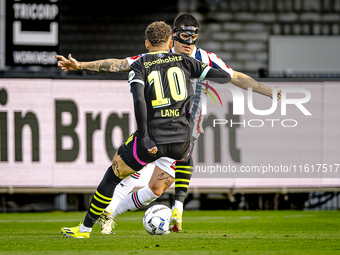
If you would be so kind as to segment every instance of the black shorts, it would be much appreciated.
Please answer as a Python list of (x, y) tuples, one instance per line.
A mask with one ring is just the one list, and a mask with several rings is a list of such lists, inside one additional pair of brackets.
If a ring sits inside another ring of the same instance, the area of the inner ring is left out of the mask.
[(190, 140), (180, 143), (176, 143), (157, 145), (158, 150), (156, 154), (152, 155), (148, 153), (148, 151), (141, 146), (139, 137), (138, 136), (138, 131), (136, 131), (119, 147), (118, 151), (118, 155), (120, 155), (122, 159), (129, 167), (135, 171), (139, 171), (142, 168), (149, 163), (153, 162), (159, 158), (163, 157), (167, 157), (171, 158), (175, 160), (187, 160), (189, 156), (190, 152)]

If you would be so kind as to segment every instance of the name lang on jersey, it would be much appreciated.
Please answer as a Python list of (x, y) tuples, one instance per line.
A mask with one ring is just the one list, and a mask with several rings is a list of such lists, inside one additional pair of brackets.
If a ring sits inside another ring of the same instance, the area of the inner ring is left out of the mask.
[(179, 115), (179, 109), (162, 109), (161, 112), (161, 117), (178, 117)]
[(144, 66), (146, 69), (153, 65), (157, 64), (161, 64), (168, 63), (175, 61), (182, 61), (183, 59), (183, 57), (181, 56), (172, 56), (174, 57), (167, 56), (169, 57), (164, 59), (160, 58), (151, 62), (144, 62)]

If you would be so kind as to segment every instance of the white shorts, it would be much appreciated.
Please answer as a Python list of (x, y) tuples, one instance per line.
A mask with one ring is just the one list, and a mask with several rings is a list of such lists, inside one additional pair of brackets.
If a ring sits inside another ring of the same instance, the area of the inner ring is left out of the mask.
[(174, 159), (167, 157), (161, 157), (154, 162), (156, 166), (157, 166), (164, 171), (174, 178), (175, 178), (175, 169), (176, 161)]

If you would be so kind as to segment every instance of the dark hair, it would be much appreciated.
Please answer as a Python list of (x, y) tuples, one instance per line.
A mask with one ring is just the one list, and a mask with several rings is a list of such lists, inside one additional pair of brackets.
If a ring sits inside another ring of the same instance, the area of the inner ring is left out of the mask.
[(146, 39), (154, 46), (158, 46), (163, 44), (167, 42), (171, 36), (172, 35), (172, 31), (171, 27), (164, 22), (162, 21), (152, 22), (146, 29), (145, 32)]
[(174, 28), (180, 28), (182, 26), (193, 26), (199, 28), (200, 28), (198, 21), (192, 15), (188, 14), (179, 14), (175, 19), (173, 25)]

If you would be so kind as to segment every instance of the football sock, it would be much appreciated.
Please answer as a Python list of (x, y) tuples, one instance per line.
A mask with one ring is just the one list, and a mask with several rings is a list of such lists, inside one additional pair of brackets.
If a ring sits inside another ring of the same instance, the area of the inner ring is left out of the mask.
[(115, 190), (111, 201), (109, 205), (105, 210), (108, 212), (113, 213), (116, 209), (118, 205), (133, 189), (139, 180), (140, 174), (139, 172), (132, 174), (124, 179), (117, 185)]
[(94, 195), (91, 200), (89, 209), (86, 215), (84, 220), (83, 225), (88, 228), (92, 228), (95, 222), (99, 217), (101, 213), (111, 201), (116, 185), (120, 183), (121, 179), (115, 175), (113, 171), (111, 165), (106, 172)]
[(177, 200), (176, 200), (173, 205), (172, 208), (173, 211), (175, 208), (179, 209), (183, 214), (183, 203)]
[(131, 193), (120, 202), (115, 211), (115, 212), (110, 216), (115, 217), (128, 211), (134, 211), (145, 206), (149, 204), (158, 198), (160, 196), (156, 196), (149, 187), (150, 186), (147, 186), (143, 188)]
[(86, 227), (82, 224), (81, 225), (79, 228), (79, 231), (83, 233), (86, 232), (91, 232), (92, 230), (92, 228)]
[(174, 198), (175, 202), (177, 200), (183, 203), (185, 203), (184, 202), (189, 185), (193, 170), (193, 165), (192, 158), (190, 158), (187, 162), (183, 162), (179, 161), (176, 162), (175, 173), (175, 194)]

